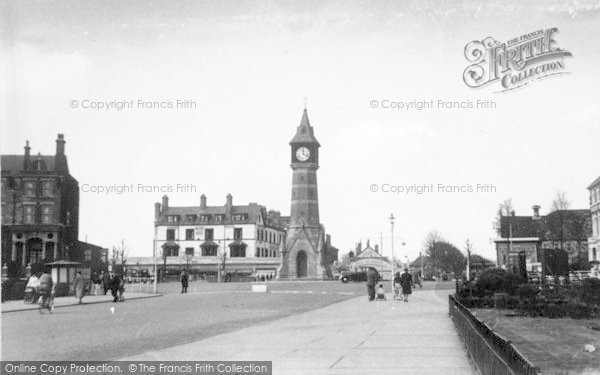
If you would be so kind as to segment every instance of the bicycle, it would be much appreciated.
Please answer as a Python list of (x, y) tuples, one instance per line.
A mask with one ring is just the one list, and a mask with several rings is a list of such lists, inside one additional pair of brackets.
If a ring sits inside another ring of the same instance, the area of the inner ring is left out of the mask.
[(49, 313), (52, 313), (54, 309), (54, 292), (52, 292), (48, 295), (49, 294), (44, 294), (40, 295), (38, 302), (40, 315), (45, 313), (43, 312), (47, 309)]

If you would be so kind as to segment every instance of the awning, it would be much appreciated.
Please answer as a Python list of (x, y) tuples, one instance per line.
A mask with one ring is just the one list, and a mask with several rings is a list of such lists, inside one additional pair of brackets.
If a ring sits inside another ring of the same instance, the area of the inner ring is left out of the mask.
[(177, 249), (181, 246), (175, 242), (171, 241), (167, 241), (161, 246), (164, 248), (177, 248)]
[(80, 262), (63, 260), (59, 260), (50, 263), (46, 263), (46, 265), (53, 266), (77, 266), (82, 264)]
[(201, 248), (210, 247), (218, 247), (219, 245), (213, 241), (204, 241), (200, 246)]
[(247, 247), (247, 243), (246, 245), (242, 240), (236, 240), (229, 244), (229, 247)]

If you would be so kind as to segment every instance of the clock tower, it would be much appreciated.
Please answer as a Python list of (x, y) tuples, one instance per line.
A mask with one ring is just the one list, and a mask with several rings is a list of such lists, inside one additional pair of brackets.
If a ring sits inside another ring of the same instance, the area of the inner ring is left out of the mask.
[(325, 262), (324, 237), (324, 229), (320, 223), (319, 214), (317, 179), (317, 170), (319, 166), (319, 143), (316, 139), (305, 108), (300, 125), (298, 127), (295, 135), (290, 142), (291, 150), (291, 167), (293, 171), (290, 222), (281, 251), (282, 255), (282, 264), (278, 273), (278, 278), (289, 279), (302, 278), (321, 279), (327, 277), (326, 272), (327, 266)]

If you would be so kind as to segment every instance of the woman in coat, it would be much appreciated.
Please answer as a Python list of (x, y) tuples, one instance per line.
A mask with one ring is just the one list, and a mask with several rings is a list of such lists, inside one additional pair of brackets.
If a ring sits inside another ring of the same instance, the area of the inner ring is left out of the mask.
[(84, 293), (85, 283), (85, 281), (80, 271), (78, 271), (76, 276), (74, 280), (75, 297), (79, 299), (79, 304), (81, 304)]
[(403, 298), (405, 302), (408, 302), (408, 295), (410, 295), (412, 291), (413, 283), (412, 277), (408, 271), (408, 269), (405, 269), (403, 274), (402, 274), (400, 278), (400, 282), (402, 290)]

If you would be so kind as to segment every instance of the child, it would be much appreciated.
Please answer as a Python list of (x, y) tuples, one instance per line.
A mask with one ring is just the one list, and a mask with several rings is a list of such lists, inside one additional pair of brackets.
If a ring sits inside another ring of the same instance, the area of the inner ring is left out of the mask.
[(378, 289), (377, 290), (376, 299), (379, 300), (384, 300), (386, 299), (385, 294), (383, 287), (383, 284), (380, 284)]

